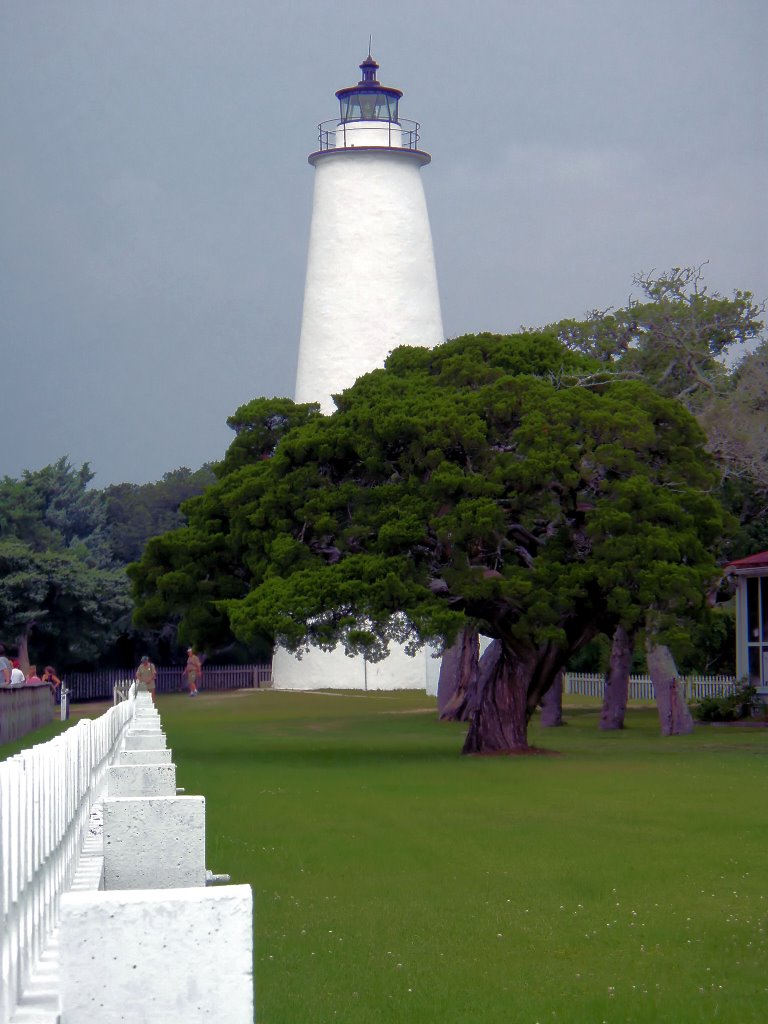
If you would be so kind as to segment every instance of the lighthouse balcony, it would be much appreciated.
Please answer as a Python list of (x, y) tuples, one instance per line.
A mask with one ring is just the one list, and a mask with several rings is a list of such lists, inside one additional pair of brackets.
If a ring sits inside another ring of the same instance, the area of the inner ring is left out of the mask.
[(341, 149), (374, 147), (418, 151), (419, 133), (419, 123), (405, 119), (397, 121), (379, 120), (343, 120), (333, 119), (319, 124), (319, 152)]

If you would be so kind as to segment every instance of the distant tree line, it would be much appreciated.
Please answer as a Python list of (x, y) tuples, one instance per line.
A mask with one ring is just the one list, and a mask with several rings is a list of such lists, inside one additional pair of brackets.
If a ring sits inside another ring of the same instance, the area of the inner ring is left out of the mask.
[(193, 471), (183, 467), (167, 473), (159, 481), (142, 485), (123, 483), (99, 489), (90, 486), (94, 475), (87, 463), (77, 468), (64, 456), (51, 465), (0, 480), (0, 640), (25, 664), (54, 664), (59, 669), (132, 664), (145, 652), (166, 663), (181, 660), (183, 643), (172, 617), (154, 632), (134, 629), (131, 620), (133, 605), (125, 566), (140, 557), (149, 538), (184, 525), (183, 502), (201, 493), (216, 479), (209, 465)]

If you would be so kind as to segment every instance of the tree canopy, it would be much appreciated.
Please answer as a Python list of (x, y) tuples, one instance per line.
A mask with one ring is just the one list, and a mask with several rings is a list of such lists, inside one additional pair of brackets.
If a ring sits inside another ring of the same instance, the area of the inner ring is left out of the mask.
[(741, 528), (734, 533), (727, 557), (741, 557), (768, 546), (768, 406), (765, 397), (768, 384), (768, 342), (764, 335), (766, 302), (756, 300), (751, 291), (736, 289), (730, 297), (708, 289), (704, 279), (704, 265), (640, 274), (633, 279), (640, 296), (631, 299), (625, 308), (593, 311), (584, 321), (564, 320), (552, 327), (567, 346), (596, 358), (606, 369), (628, 379), (641, 379), (666, 396), (675, 398), (695, 414), (706, 434), (708, 450), (715, 455), (721, 478), (720, 498), (739, 520)]
[(568, 659), (599, 631), (649, 620), (655, 630), (668, 632), (700, 608), (716, 570), (711, 551), (723, 534), (726, 518), (710, 492), (718, 478), (696, 421), (683, 407), (637, 380), (614, 379), (592, 358), (563, 346), (552, 331), (509, 336), (466, 336), (432, 350), (402, 348), (339, 397), (334, 416), (314, 416), (282, 436), (270, 459), (242, 460), (203, 496), (186, 503), (189, 527), (150, 543), (143, 559), (132, 571), (141, 621), (177, 608), (189, 637), (200, 641), (216, 615), (244, 642), (266, 632), (291, 650), (340, 644), (373, 660), (384, 656), (391, 639), (411, 645), (449, 643), (467, 622), (500, 641), (500, 660), (480, 691), (465, 749), (485, 751), (525, 748), (527, 718)]
[(53, 661), (62, 666), (96, 658), (129, 623), (130, 601), (127, 577), (114, 560), (109, 543), (103, 495), (87, 487), (93, 476), (87, 463), (76, 469), (64, 458), (36, 472), (26, 471), (19, 480), (7, 477), (0, 481), (0, 629), (3, 640), (17, 645), (22, 663), (28, 663), (30, 640), (34, 638), (34, 658), (40, 661)]
[(764, 303), (757, 303), (750, 291), (736, 290), (731, 298), (709, 290), (704, 282), (703, 267), (674, 268), (659, 274), (653, 272), (636, 275), (633, 282), (640, 291), (640, 298), (631, 298), (626, 308), (592, 311), (585, 321), (564, 320), (553, 326), (561, 340), (571, 348), (589, 355), (627, 377), (641, 379), (665, 396), (676, 398), (694, 412), (704, 407), (710, 399), (731, 390), (733, 382), (723, 359), (734, 347), (759, 340), (763, 327)]
[[(143, 560), (128, 569), (136, 592), (142, 595), (134, 616), (136, 626), (156, 631), (169, 623), (178, 624), (179, 639), (184, 643), (194, 642), (203, 650), (232, 649), (238, 642), (231, 629), (229, 618), (219, 602), (246, 595), (251, 576), (244, 562), (245, 553), (240, 527), (233, 523), (232, 510), (237, 511), (241, 476), (248, 477), (247, 467), (254, 471), (273, 455), (282, 437), (294, 427), (306, 424), (320, 414), (317, 404), (298, 405), (287, 399), (258, 398), (242, 406), (227, 421), (235, 434), (223, 461), (213, 467), (221, 482), (208, 488), (202, 495), (183, 504), (182, 513), (189, 517), (189, 525), (148, 540)], [(245, 646), (258, 657), (269, 657), (272, 645), (269, 633), (256, 629), (249, 634)]]
[(212, 468), (206, 465), (195, 471), (184, 467), (165, 473), (160, 481), (140, 485), (129, 483), (111, 485), (103, 491), (109, 540), (114, 559), (124, 566), (140, 557), (148, 539), (182, 526), (185, 520), (180, 508), (185, 500), (200, 493), (216, 479)]

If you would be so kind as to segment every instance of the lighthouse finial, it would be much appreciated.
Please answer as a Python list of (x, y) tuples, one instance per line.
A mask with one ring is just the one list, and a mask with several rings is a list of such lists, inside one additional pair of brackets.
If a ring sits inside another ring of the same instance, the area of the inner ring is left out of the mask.
[(376, 75), (379, 66), (375, 59), (371, 56), (372, 34), (369, 38), (369, 44), (368, 53), (365, 59), (359, 66), (362, 72), (362, 77), (359, 84), (368, 84), (379, 85)]

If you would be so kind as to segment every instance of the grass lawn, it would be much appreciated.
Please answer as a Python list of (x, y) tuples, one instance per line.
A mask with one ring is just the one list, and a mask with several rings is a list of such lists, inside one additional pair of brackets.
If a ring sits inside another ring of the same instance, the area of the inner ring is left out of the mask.
[[(251, 692), (160, 697), (158, 704), (178, 768), (178, 784), (207, 797), (208, 867), (254, 887), (256, 998), (259, 1024), (365, 1024), (369, 1022), (457, 1024), (641, 1024), (762, 1023), (768, 1015), (766, 912), (768, 730), (735, 727), (699, 727), (692, 736), (662, 740), (653, 708), (633, 707), (624, 734), (598, 733), (599, 702), (576, 697), (563, 730), (532, 729), (532, 742), (558, 755), (503, 758), (460, 758), (464, 726), (436, 722), (433, 700), (421, 694), (306, 694)], [(62, 728), (56, 722), (0, 754), (49, 738)], [(101, 713), (104, 707), (75, 705), (72, 714)], [(204, 948), (205, 935), (189, 937)]]
[(464, 726), (436, 722), (433, 700), (421, 694), (300, 694), (263, 692), (160, 697), (159, 706), (178, 769), (178, 784), (207, 796), (208, 867), (254, 887), (256, 996), (259, 1024), (422, 1022), (474, 1024), (725, 1022), (762, 1024), (768, 1014), (766, 910), (768, 731), (735, 727), (701, 727), (690, 737), (660, 739), (654, 709), (634, 708), (622, 734), (599, 734), (597, 701), (570, 708), (566, 729), (532, 731), (532, 741), (559, 755), (503, 758), (460, 758)]

